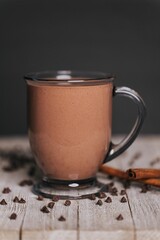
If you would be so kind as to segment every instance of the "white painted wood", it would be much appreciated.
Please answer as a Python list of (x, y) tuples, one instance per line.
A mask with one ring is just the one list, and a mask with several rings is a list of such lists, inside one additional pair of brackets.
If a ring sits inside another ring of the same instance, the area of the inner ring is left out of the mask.
[[(132, 184), (131, 188), (127, 189), (127, 193), (135, 227), (135, 236), (136, 240), (151, 240), (160, 239), (160, 193), (159, 189), (154, 188), (150, 191), (146, 193), (140, 193), (141, 190), (138, 184)], [(138, 160), (137, 159), (132, 167), (151, 167), (150, 162), (160, 156), (160, 137), (150, 137), (146, 138), (145, 135), (143, 138), (139, 138), (134, 144), (134, 147), (131, 148), (129, 152), (129, 156), (135, 155), (135, 149), (142, 152), (142, 156)], [(126, 162), (121, 159), (122, 168), (128, 168), (129, 157)], [(160, 161), (154, 165), (154, 168), (160, 168)]]
[[(86, 240), (90, 239), (95, 240), (126, 240), (130, 239), (137, 240), (145, 240), (160, 239), (160, 191), (155, 188), (146, 193), (140, 193), (140, 187), (134, 184), (127, 190), (127, 195), (130, 203), (120, 203), (121, 195), (112, 197), (113, 203), (103, 203), (102, 207), (95, 204), (97, 200), (92, 201), (87, 199), (72, 201), (71, 207), (64, 207), (64, 201), (57, 202), (49, 214), (41, 213), (40, 208), (50, 200), (37, 201), (35, 196), (31, 191), (31, 186), (20, 187), (18, 184), (22, 179), (28, 179), (25, 168), (10, 173), (2, 171), (2, 167), (6, 163), (0, 158), (0, 199), (1, 201), (4, 197), (9, 205), (4, 206), (0, 205), (0, 240), (28, 240), (32, 239), (37, 240), (52, 240), (56, 239), (65, 240)], [(135, 142), (126, 152), (108, 164), (109, 165), (126, 170), (131, 167), (150, 167), (150, 161), (160, 156), (160, 136), (140, 136)], [(14, 138), (6, 138), (0, 139), (0, 149), (9, 149), (17, 147), (22, 148), (26, 151), (29, 146), (27, 139), (18, 137)], [(16, 195), (20, 198), (22, 197), (26, 200), (26, 204), (13, 203), (13, 199)], [(112, 181), (107, 179), (105, 174), (99, 173), (99, 179), (105, 183)], [(2, 194), (3, 187), (10, 187), (13, 191), (8, 194)], [(115, 185), (119, 191), (124, 188), (120, 182), (114, 179)], [(18, 216), (16, 220), (10, 220), (9, 217), (12, 212), (16, 212)], [(138, 151), (142, 153), (138, 160), (132, 161), (133, 158)], [(116, 217), (121, 213), (125, 220), (117, 222)], [(66, 222), (57, 221), (61, 214), (66, 218)], [(160, 161), (154, 165), (154, 168), (160, 168)], [(120, 137), (115, 139), (117, 140), (123, 138)], [(133, 161), (133, 165), (129, 164)]]

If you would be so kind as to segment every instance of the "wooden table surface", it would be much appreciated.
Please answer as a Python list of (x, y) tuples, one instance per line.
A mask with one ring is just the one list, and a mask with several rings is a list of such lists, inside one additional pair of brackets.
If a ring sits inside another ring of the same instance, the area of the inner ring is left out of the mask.
[[(94, 200), (84, 199), (86, 200), (72, 200), (69, 207), (64, 206), (64, 200), (59, 200), (49, 213), (41, 213), (40, 208), (49, 203), (49, 198), (42, 201), (38, 201), (36, 196), (31, 192), (31, 186), (20, 186), (19, 183), (25, 179), (35, 180), (27, 175), (29, 165), (18, 169), (14, 171), (5, 171), (4, 168), (8, 164), (6, 152), (18, 151), (27, 153), (29, 146), (27, 138), (17, 137), (13, 138), (0, 138), (0, 200), (5, 199), (8, 205), (0, 205), (0, 240), (72, 240), (86, 240), (90, 239), (95, 240), (160, 240), (160, 191), (156, 188), (152, 188), (146, 193), (141, 193), (141, 185), (132, 183), (130, 187), (126, 189), (126, 195), (127, 203), (120, 203), (121, 198), (120, 191), (125, 188), (122, 183), (116, 179), (109, 179), (106, 174), (98, 173), (99, 180), (105, 183), (113, 182), (118, 189), (118, 196), (111, 196), (109, 192), (106, 194), (112, 198), (112, 203), (106, 203), (102, 198), (103, 206), (95, 205), (98, 199)], [(151, 167), (151, 162), (155, 162), (152, 167), (156, 168), (160, 168), (160, 136), (140, 136), (126, 152), (119, 157), (108, 164), (121, 169), (127, 169), (131, 167)], [(12, 202), (15, 196), (26, 199), (26, 204)], [(2, 193), (3, 189), (7, 187), (11, 188), (11, 192), (7, 194)], [(17, 214), (16, 220), (10, 220), (9, 216), (14, 212)], [(66, 219), (66, 221), (59, 221), (58, 219), (62, 214)], [(119, 221), (116, 219), (119, 214), (122, 214), (123, 220)], [(138, 158), (134, 157), (138, 152)], [(12, 154), (11, 158), (14, 158), (14, 154)]]

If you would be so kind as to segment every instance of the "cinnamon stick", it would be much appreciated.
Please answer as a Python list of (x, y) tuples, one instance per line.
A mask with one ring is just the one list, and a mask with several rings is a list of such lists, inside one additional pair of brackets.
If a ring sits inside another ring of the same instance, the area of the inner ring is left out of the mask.
[[(142, 178), (144, 179), (130, 178), (128, 176), (128, 169), (126, 172), (115, 168), (110, 167), (105, 165), (101, 165), (100, 170), (101, 171), (107, 174), (112, 176), (117, 177), (128, 180), (132, 180), (133, 181), (142, 183), (158, 187), (160, 187), (160, 177), (159, 179), (154, 177), (153, 175), (153, 178)], [(143, 168), (142, 172), (144, 170)]]
[(160, 178), (160, 170), (156, 169), (148, 169), (140, 168), (136, 168), (134, 169), (130, 169), (126, 171), (127, 175), (128, 175), (129, 179), (143, 179), (156, 178)]
[(128, 175), (125, 171), (119, 170), (120, 169), (110, 167), (105, 165), (101, 165), (100, 167), (100, 171), (101, 171), (108, 174), (109, 175), (116, 177), (118, 177), (124, 179), (128, 179)]

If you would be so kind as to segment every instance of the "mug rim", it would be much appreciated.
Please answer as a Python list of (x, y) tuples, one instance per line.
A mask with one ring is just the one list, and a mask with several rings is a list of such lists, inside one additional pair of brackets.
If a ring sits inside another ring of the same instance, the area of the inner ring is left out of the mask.
[(66, 70), (51, 70), (47, 71), (33, 72), (24, 75), (24, 79), (29, 83), (33, 84), (48, 85), (96, 85), (105, 84), (111, 82), (115, 79), (115, 75), (110, 73), (97, 72), (93, 71), (84, 71)]

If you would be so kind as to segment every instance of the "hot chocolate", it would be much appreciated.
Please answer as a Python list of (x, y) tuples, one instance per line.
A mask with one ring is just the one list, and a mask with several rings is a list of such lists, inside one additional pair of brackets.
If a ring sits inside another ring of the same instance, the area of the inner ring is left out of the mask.
[(80, 86), (58, 86), (45, 84), (41, 85), (33, 81), (29, 81), (27, 85), (28, 91), (28, 111), (29, 133), (30, 144), (38, 164), (46, 176), (52, 179), (63, 180), (80, 180), (94, 177), (105, 156), (108, 151), (111, 135), (112, 98), (113, 86), (112, 82), (106, 82), (105, 84)]

